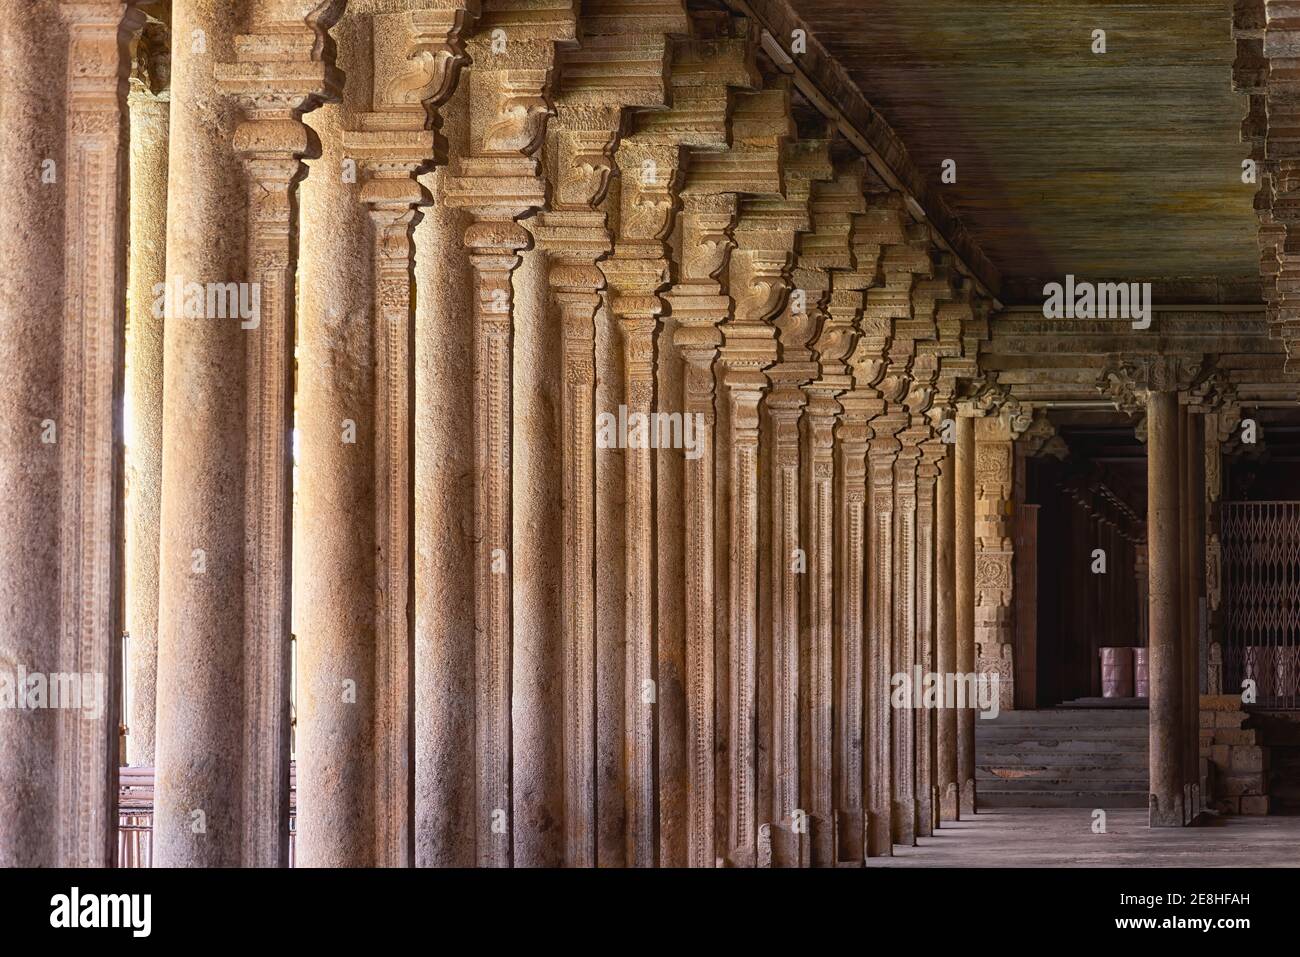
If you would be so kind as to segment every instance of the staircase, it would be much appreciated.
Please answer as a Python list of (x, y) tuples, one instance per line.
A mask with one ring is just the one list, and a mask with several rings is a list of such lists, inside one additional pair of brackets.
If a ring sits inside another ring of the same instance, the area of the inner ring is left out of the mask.
[(1148, 806), (1148, 711), (1144, 708), (1061, 708), (1027, 711), (1004, 711), (995, 719), (976, 718), (976, 762), (977, 808), (1027, 807), (1143, 808)]

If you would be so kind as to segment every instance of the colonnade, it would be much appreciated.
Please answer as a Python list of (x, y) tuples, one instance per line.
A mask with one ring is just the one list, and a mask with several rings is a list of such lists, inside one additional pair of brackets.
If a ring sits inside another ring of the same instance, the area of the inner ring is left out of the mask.
[[(132, 631), (128, 761), (157, 764), (156, 865), (286, 865), (292, 636), (297, 635), (297, 862), (304, 866), (830, 866), (859, 864), (975, 811), (974, 711), (891, 705), (895, 674), (996, 672), (1011, 707), (1009, 483), (1012, 443), (1032, 415), (977, 359), (997, 302), (881, 155), (863, 148), (790, 71), (788, 43), (732, 11), (665, 0), (173, 0), (172, 4), (39, 0), (2, 11), (0, 192), (31, 228), (3, 239), (0, 406), (21, 411), (0, 455), (0, 608), (4, 657), (36, 669), (116, 673), (123, 623)], [(95, 720), (0, 712), (0, 863), (108, 864), (113, 856), (117, 705)], [(1184, 813), (1192, 671), (1179, 651), (1178, 505), (1179, 403), (1159, 376), (1147, 384), (1152, 478), (1153, 824)], [(120, 401), (126, 392), (132, 421), (123, 519)]]

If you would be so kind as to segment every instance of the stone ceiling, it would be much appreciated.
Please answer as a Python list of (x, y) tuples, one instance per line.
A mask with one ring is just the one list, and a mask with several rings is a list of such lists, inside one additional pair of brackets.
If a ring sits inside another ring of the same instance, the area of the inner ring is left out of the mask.
[[(1077, 0), (791, 0), (793, 6), (903, 140), (912, 158), (961, 218), (973, 238), (1003, 274), (1010, 300), (1021, 299), (1014, 291), (1069, 272), (1088, 278), (1202, 277), (1219, 279), (1258, 278), (1257, 222), (1251, 205), (1256, 186), (1241, 183), (1241, 162), (1248, 152), (1238, 138), (1246, 103), (1232, 89), (1231, 0), (1147, 0), (1143, 3)], [(957, 183), (940, 183), (941, 163), (950, 158), (957, 161)], [(1106, 30), (1106, 54), (1090, 52), (1095, 29)]]

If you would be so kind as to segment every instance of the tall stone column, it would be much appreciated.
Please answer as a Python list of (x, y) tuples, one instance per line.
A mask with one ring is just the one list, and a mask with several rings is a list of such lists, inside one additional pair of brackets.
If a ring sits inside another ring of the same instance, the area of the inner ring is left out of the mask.
[(161, 315), (154, 315), (155, 290), (165, 288), (169, 94), (166, 89), (171, 37), (163, 24), (149, 20), (141, 31), (136, 76), (132, 77), (128, 105), (130, 115), (128, 311), (126, 346), (126, 395), (132, 432), (126, 437), (126, 536), (125, 625), (129, 638), (127, 692), (127, 763), (138, 767), (154, 764), (158, 622), (158, 577), (163, 429), (163, 325)]
[[(415, 404), (414, 463), (415, 577), (414, 612), (415, 746), (415, 864), (420, 867), (473, 867), (477, 860), (477, 759), (473, 749), (475, 709), (475, 556), (474, 525), (475, 473), (474, 391), (466, 386), (466, 370), (473, 368), (475, 330), (464, 318), (473, 312), (472, 269), (463, 239), (472, 217), (445, 202), (452, 171), (440, 166), (421, 178), (435, 199), (415, 228)], [(439, 113), (451, 156), (467, 148), (470, 97), (464, 77)]]
[[(975, 672), (976, 659), (975, 612), (975, 488), (976, 460), (975, 417), (963, 408), (957, 417), (954, 480), (954, 554), (955, 602), (954, 615), (956, 650), (955, 658), (956, 672), (962, 679)], [(959, 789), (958, 813), (960, 817), (976, 814), (974, 708), (966, 707), (957, 710), (956, 772)]]
[(1184, 701), (1184, 774), (1188, 789), (1187, 817), (1190, 824), (1201, 810), (1200, 763), (1200, 681), (1203, 650), (1201, 643), (1205, 577), (1204, 545), (1205, 533), (1205, 436), (1201, 413), (1190, 406), (1182, 405), (1187, 422), (1185, 463), (1183, 478), (1185, 488), (1181, 526), (1185, 531), (1186, 540), (1183, 578), (1187, 587), (1184, 657), (1185, 696)]
[[(940, 458), (945, 448), (938, 439), (932, 437), (923, 442), (921, 459), (917, 470), (916, 571), (916, 662), (922, 678), (937, 671), (936, 586), (937, 579), (936, 540), (936, 490)], [(938, 806), (937, 727), (942, 711), (923, 706), (917, 713), (917, 772), (918, 836), (931, 836), (937, 824)]]
[[(303, 325), (301, 393), (298, 414), (304, 464), (300, 478), (301, 544), (311, 561), (298, 575), (300, 727), (298, 862), (304, 866), (409, 866), (413, 855), (414, 815), (409, 784), (413, 764), (411, 622), (412, 549), (410, 504), (413, 494), (412, 404), (414, 391), (411, 311), (412, 227), (429, 196), (416, 178), (443, 150), (426, 129), (432, 113), (452, 92), (464, 57), (458, 36), (466, 18), (464, 6), (448, 5), (445, 9), (350, 15), (334, 31), (347, 75), (368, 80), (348, 87), (341, 106), (328, 106), (312, 117), (323, 152), (302, 188), (303, 233), (319, 237), (303, 255)], [(426, 65), (417, 52), (432, 46), (448, 53)]]
[(845, 360), (854, 344), (855, 298), (850, 294), (827, 291), (823, 322), (814, 344), (822, 374), (807, 387), (809, 401), (804, 430), (804, 502), (808, 565), (805, 587), (807, 678), (806, 682), (808, 810), (812, 824), (812, 865), (823, 867), (836, 865), (836, 809), (837, 804), (835, 710), (837, 694), (836, 651), (837, 625), (843, 626), (844, 554), (842, 541), (836, 539), (844, 488), (836, 479), (835, 436), (843, 411), (838, 399), (853, 383)]
[(881, 688), (888, 689), (892, 711), (890, 718), (893, 749), (891, 764), (893, 803), (892, 823), (893, 843), (908, 846), (915, 846), (918, 826), (917, 770), (918, 766), (917, 712), (910, 697), (899, 707), (895, 707), (893, 675), (905, 675), (909, 684), (913, 677), (913, 667), (917, 662), (917, 574), (918, 570), (917, 515), (917, 470), (925, 427), (913, 428), (912, 416), (908, 414), (906, 427), (899, 435), (900, 448), (894, 464), (894, 511), (892, 625), (890, 665)]
[[(534, 581), (540, 586), (558, 576), (551, 589), (561, 595), (561, 649), (553, 657), (563, 676), (533, 693), (540, 703), (548, 688), (554, 699), (547, 714), (529, 716), (535, 729), (563, 716), (562, 738), (563, 768), (564, 861), (577, 867), (597, 864), (597, 744), (598, 726), (596, 601), (605, 568), (596, 559), (596, 461), (620, 452), (596, 446), (596, 414), (612, 410), (596, 408), (596, 314), (606, 300), (604, 276), (596, 264), (613, 250), (607, 201), (620, 136), (636, 119), (626, 109), (662, 107), (669, 95), (668, 44), (665, 31), (689, 33), (689, 20), (666, 9), (662, 19), (624, 18), (619, 8), (598, 2), (585, 6), (583, 44), (559, 51), (555, 118), (548, 126), (547, 160), (553, 187), (550, 206), (538, 216), (531, 229), (547, 256), (551, 303), (559, 318), (545, 324), (561, 329), (559, 449), (548, 456), (544, 437), (520, 449), (521, 463), (537, 474), (555, 468), (562, 484), (563, 528), (547, 535), (545, 514), (539, 514), (529, 541), (536, 541)], [(670, 812), (663, 840), (666, 858), (678, 866), (685, 863), (684, 814), (671, 812), (674, 801), (685, 801), (684, 762), (685, 740), (680, 596), (670, 587), (659, 592), (660, 656), (666, 674), (656, 695), (659, 721), (667, 726), (659, 761), (670, 770), (661, 790)], [(681, 524), (667, 508), (657, 517), (662, 541), (657, 560), (679, 569)], [(663, 452), (656, 463), (659, 478), (671, 478), (680, 472)], [(554, 566), (552, 538), (563, 540), (563, 562)], [(534, 668), (534, 683), (543, 675)]]
[(716, 553), (714, 548), (715, 500), (715, 471), (717, 464), (714, 364), (723, 338), (719, 328), (729, 312), (730, 302), (724, 291), (738, 201), (735, 195), (690, 193), (690, 169), (683, 191), (681, 280), (668, 296), (677, 322), (674, 337), (684, 359), (682, 414), (704, 417), (698, 457), (686, 457), (683, 464), (684, 546), (685, 681), (687, 715), (686, 798), (687, 863), (693, 867), (712, 867), (715, 861), (715, 645), (714, 610)]
[(775, 330), (767, 321), (782, 307), (787, 291), (783, 277), (791, 251), (750, 248), (750, 243), (762, 242), (744, 227), (743, 210), (741, 224), (737, 228), (738, 249), (732, 255), (731, 288), (736, 292), (733, 316), (723, 327), (724, 338), (719, 365), (727, 408), (728, 449), (724, 483), (728, 489), (727, 539), (729, 548), (728, 735), (728, 859), (737, 866), (754, 866), (758, 861), (756, 718), (758, 695), (758, 494), (759, 406), (769, 382), (763, 370), (776, 358)]
[(1150, 826), (1182, 826), (1185, 822), (1183, 715), (1184, 681), (1179, 598), (1180, 563), (1179, 540), (1180, 529), (1179, 494), (1178, 402), (1175, 391), (1152, 388), (1147, 397), (1149, 590), (1150, 673)]
[[(665, 242), (672, 230), (681, 162), (681, 148), (634, 135), (623, 140), (614, 158), (621, 170), (620, 215), (613, 256), (599, 265), (610, 287), (610, 309), (622, 335), (625, 404), (629, 433), (624, 459), (627, 586), (625, 608), (624, 730), (626, 763), (625, 801), (627, 865), (654, 866), (658, 859), (657, 711), (657, 656), (654, 631), (656, 560), (654, 550), (654, 460), (648, 437), (650, 416), (655, 404), (658, 318), (664, 308), (660, 295), (671, 278)], [(635, 431), (638, 419), (645, 427), (638, 438)]]
[[(562, 540), (563, 558), (560, 573), (562, 632), (560, 699), (555, 703), (562, 718), (564, 864), (589, 868), (597, 863), (596, 822), (596, 734), (597, 722), (595, 620), (597, 569), (595, 558), (595, 458), (609, 453), (596, 447), (595, 381), (596, 313), (601, 305), (605, 280), (595, 263), (613, 247), (604, 212), (598, 209), (604, 202), (621, 115), (618, 107), (582, 99), (577, 92), (560, 98), (557, 120), (548, 123), (549, 158), (554, 165), (556, 188), (552, 209), (540, 213), (532, 227), (533, 236), (547, 255), (550, 296), (559, 321), (545, 324), (560, 329), (559, 463), (562, 469), (562, 534), (535, 534), (546, 555), (553, 557), (554, 537)], [(540, 365), (557, 360), (542, 353), (526, 360)]]
[(868, 608), (867, 683), (869, 691), (867, 723), (868, 761), (868, 855), (890, 856), (894, 837), (893, 761), (895, 716), (890, 699), (894, 633), (895, 541), (895, 461), (902, 444), (895, 437), (905, 424), (905, 415), (896, 413), (880, 415), (871, 422), (872, 434), (868, 452), (869, 526), (867, 551), (870, 563), (867, 579)]
[[(944, 677), (960, 672), (957, 662), (956, 593), (956, 453), (954, 443), (943, 445), (946, 454), (940, 462), (935, 499), (935, 583), (936, 603), (935, 620), (936, 672)], [(936, 714), (937, 763), (936, 772), (940, 823), (959, 820), (958, 734), (958, 712), (949, 701)], [(958, 422), (950, 418), (944, 425), (956, 431)]]
[(120, 665), (121, 438), (119, 397), (124, 335), (126, 209), (119, 201), (126, 172), (125, 114), (128, 38), (142, 21), (128, 2), (42, 2), (8, 5), (0, 16), (0, 183), (13, 224), (0, 244), (0, 399), (13, 417), (0, 446), (0, 516), (6, 533), (0, 548), (0, 657), (11, 672), (37, 674), (75, 673), (91, 686), (82, 690), (82, 707), (0, 708), (0, 864), (8, 866), (108, 866), (115, 860), (116, 785), (119, 747), (117, 681)]
[[(473, 271), (475, 347), (475, 598), (476, 602), (475, 749), (478, 762), (475, 825), (478, 864), (493, 867), (536, 862), (535, 852), (547, 839), (537, 831), (540, 806), (549, 799), (546, 781), (560, 759), (531, 736), (515, 740), (516, 713), (541, 718), (533, 671), (546, 647), (558, 647), (558, 637), (534, 635), (531, 600), (540, 594), (527, 586), (537, 569), (514, 536), (515, 499), (525, 515), (536, 514), (531, 485), (514, 482), (515, 325), (540, 326), (545, 320), (544, 300), (538, 295), (519, 295), (512, 280), (532, 237), (516, 220), (545, 205), (546, 191), (538, 153), (545, 138), (557, 43), (575, 39), (574, 8), (556, 3), (528, 9), (502, 5), (485, 10), (468, 48), (471, 58), (468, 147), (455, 157), (445, 191), (446, 202), (471, 213), (464, 240)], [(542, 619), (558, 626), (558, 618), (536, 608)], [(528, 597), (516, 610), (516, 593)]]
[(864, 802), (866, 790), (866, 652), (868, 515), (867, 510), (867, 454), (869, 435), (870, 400), (855, 389), (841, 399), (843, 417), (837, 432), (837, 508), (836, 512), (837, 598), (837, 630), (840, 646), (836, 670), (836, 807), (838, 862), (862, 862), (866, 851), (866, 812)]
[[(299, 116), (335, 94), (340, 77), (324, 58), (333, 48), (322, 40), (335, 12), (310, 1), (251, 4), (246, 23), (229, 6), (200, 0), (179, 0), (172, 8), (174, 36), (203, 38), (173, 48), (165, 345), (164, 433), (158, 684), (158, 711), (170, 717), (157, 733), (158, 792), (154, 840), (154, 866), (286, 866), (288, 857), (291, 433), (293, 365), (294, 215), (291, 191), (311, 143)], [(214, 316), (201, 306), (195, 291), (227, 295)], [(242, 308), (231, 315), (230, 289)]]
[[(808, 397), (803, 439), (803, 498), (808, 559), (803, 598), (805, 643), (804, 718), (808, 731), (803, 735), (813, 867), (835, 866), (840, 858), (841, 819), (837, 812), (845, 787), (838, 763), (847, 735), (837, 729), (837, 707), (842, 690), (839, 654), (845, 623), (845, 542), (839, 523), (845, 515), (845, 485), (836, 444), (844, 409), (838, 400), (855, 385), (848, 360), (856, 344), (863, 295), (845, 287), (858, 265), (853, 246), (855, 220), (866, 210), (863, 192), (864, 163), (852, 162), (833, 167), (834, 178), (812, 182), (809, 209), (814, 230), (801, 237), (796, 283), (805, 288), (804, 301), (815, 305), (819, 323), (813, 346), (820, 375), (804, 389)], [(859, 583), (863, 558), (859, 554), (856, 565)], [(855, 858), (861, 854), (861, 836), (856, 839)], [(860, 656), (861, 620), (855, 638)], [(861, 809), (861, 783), (854, 806)]]
[[(6, 200), (6, 215), (26, 227), (0, 232), (0, 399), (9, 417), (0, 433), (0, 518), (6, 533), (0, 541), (0, 657), (11, 672), (20, 664), (30, 672), (53, 673), (60, 671), (59, 535), (60, 531), (60, 355), (49, 343), (59, 341), (65, 304), (63, 281), (68, 152), (65, 143), (68, 49), (58, 1), (39, 0), (28, 5), (8, 4), (0, 14), (0, 185)], [(0, 865), (7, 867), (55, 866), (61, 861), (59, 816), (60, 782), (56, 763), (59, 729), (55, 710), (0, 709), (0, 733), (6, 745), (0, 751)]]

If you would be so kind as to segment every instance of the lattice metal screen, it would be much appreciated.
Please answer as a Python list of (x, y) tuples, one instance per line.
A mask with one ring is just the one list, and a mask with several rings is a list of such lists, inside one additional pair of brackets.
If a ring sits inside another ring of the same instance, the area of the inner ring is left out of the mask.
[(1259, 706), (1289, 709), (1300, 708), (1300, 502), (1293, 501), (1222, 503), (1224, 634), (1224, 690), (1241, 688), (1243, 679), (1250, 678), (1256, 682)]

